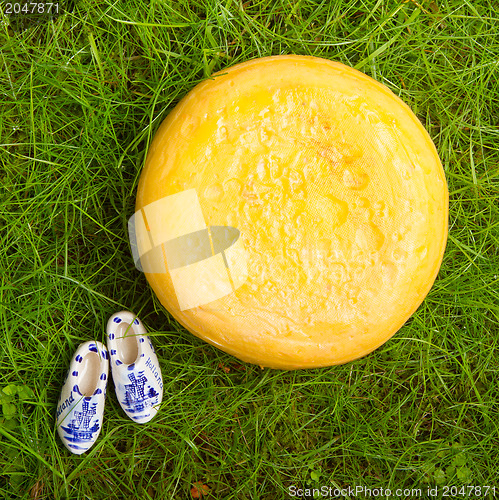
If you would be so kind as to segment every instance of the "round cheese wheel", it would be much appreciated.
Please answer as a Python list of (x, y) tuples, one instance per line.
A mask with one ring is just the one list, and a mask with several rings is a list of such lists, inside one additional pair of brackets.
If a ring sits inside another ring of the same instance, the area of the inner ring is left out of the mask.
[(268, 367), (287, 369), (327, 366), (344, 363), (369, 353), (389, 339), (418, 308), (434, 282), (442, 260), (447, 237), (448, 193), (444, 173), (434, 143), (409, 107), (383, 85), (345, 65), (314, 57), (288, 55), (254, 59), (227, 69), (196, 86), (165, 119), (153, 139), (138, 186), (135, 220), (137, 255), (148, 281), (164, 307), (192, 333), (242, 360)]

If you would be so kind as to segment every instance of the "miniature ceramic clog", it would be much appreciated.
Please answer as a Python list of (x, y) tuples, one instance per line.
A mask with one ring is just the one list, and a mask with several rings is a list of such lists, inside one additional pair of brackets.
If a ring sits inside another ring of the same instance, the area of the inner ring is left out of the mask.
[(157, 357), (152, 344), (143, 325), (133, 313), (126, 311), (122, 311), (113, 315), (108, 321), (107, 327), (108, 343), (112, 373), (115, 386), (116, 395), (121, 406), (128, 416), (137, 423), (146, 423), (156, 415), (162, 400), (163, 390), (163, 380)]
[(56, 417), (58, 433), (63, 443), (72, 453), (81, 454), (85, 452), (93, 445), (101, 431), (106, 393), (106, 389), (109, 366), (109, 358), (107, 349), (102, 343), (95, 341), (89, 341), (79, 346), (72, 360), (59, 400)]

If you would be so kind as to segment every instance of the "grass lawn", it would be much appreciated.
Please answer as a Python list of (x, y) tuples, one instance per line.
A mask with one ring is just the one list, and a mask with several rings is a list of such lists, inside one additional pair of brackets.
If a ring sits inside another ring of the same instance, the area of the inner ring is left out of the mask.
[[(481, 497), (491, 498), (494, 485), (498, 494), (499, 404), (499, 24), (492, 0), (427, 2), (284, 0), (279, 1), (199, 0), (81, 0), (73, 8), (62, 2), (58, 18), (20, 21), (4, 15), (0, 27), (0, 394), (0, 497), (36, 499), (189, 499), (200, 489), (210, 499), (288, 499), (295, 488), (379, 488), (423, 490), (399, 494), (401, 498), (425, 498), (428, 487), (461, 486), (481, 486)], [(159, 124), (191, 88), (217, 70), (256, 57), (285, 53), (314, 55), (346, 63), (382, 82), (411, 106), (434, 140), (446, 172), (450, 194), (449, 239), (440, 274), (422, 306), (389, 342), (365, 358), (337, 367), (286, 372), (246, 365), (194, 337), (169, 317), (132, 263), (127, 236), (127, 221), (134, 211), (136, 187), (148, 146)], [(122, 309), (135, 311), (147, 326), (156, 345), (166, 385), (162, 410), (151, 423), (140, 427), (124, 416), (110, 383), (102, 433), (91, 451), (78, 457), (66, 451), (55, 432), (55, 408), (70, 359), (79, 343), (93, 339), (103, 341), (107, 317)], [(348, 498), (367, 498), (365, 492)]]

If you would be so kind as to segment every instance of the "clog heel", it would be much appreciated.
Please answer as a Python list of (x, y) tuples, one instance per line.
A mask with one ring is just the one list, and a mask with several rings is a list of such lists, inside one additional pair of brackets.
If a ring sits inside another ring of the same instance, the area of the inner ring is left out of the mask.
[(62, 441), (68, 450), (75, 454), (81, 454), (87, 451), (95, 442), (101, 430), (104, 410), (109, 363), (108, 351), (102, 343), (95, 341), (89, 341), (79, 346), (71, 362), (61, 393), (56, 413), (57, 431)]
[(163, 391), (163, 380), (157, 357), (152, 342), (146, 334), (146, 330), (140, 321), (133, 313), (126, 311), (120, 311), (109, 318), (107, 326), (108, 346), (110, 354), (111, 369), (114, 382), (116, 395), (121, 406), (127, 415), (137, 423), (145, 423), (151, 420), (156, 414), (162, 401)]

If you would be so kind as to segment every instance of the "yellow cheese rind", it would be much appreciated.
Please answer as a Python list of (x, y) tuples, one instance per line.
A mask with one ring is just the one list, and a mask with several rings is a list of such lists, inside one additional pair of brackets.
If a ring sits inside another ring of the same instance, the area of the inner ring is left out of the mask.
[[(170, 273), (145, 273), (149, 283), (165, 308), (192, 333), (245, 361), (268, 367), (290, 369), (326, 366), (348, 362), (369, 353), (387, 341), (419, 307), (437, 276), (447, 240), (448, 194), (444, 173), (433, 141), (408, 106), (384, 86), (365, 75), (342, 64), (307, 56), (275, 56), (253, 60), (229, 68), (196, 86), (165, 119), (152, 142), (139, 183), (136, 207), (137, 211), (156, 201), (191, 189), (196, 192), (206, 225), (237, 227), (241, 237), (228, 253), (228, 271), (233, 266), (232, 292), (222, 296), (215, 282), (214, 300), (189, 309), (181, 308)], [(193, 282), (201, 275), (195, 271), (188, 275)]]

